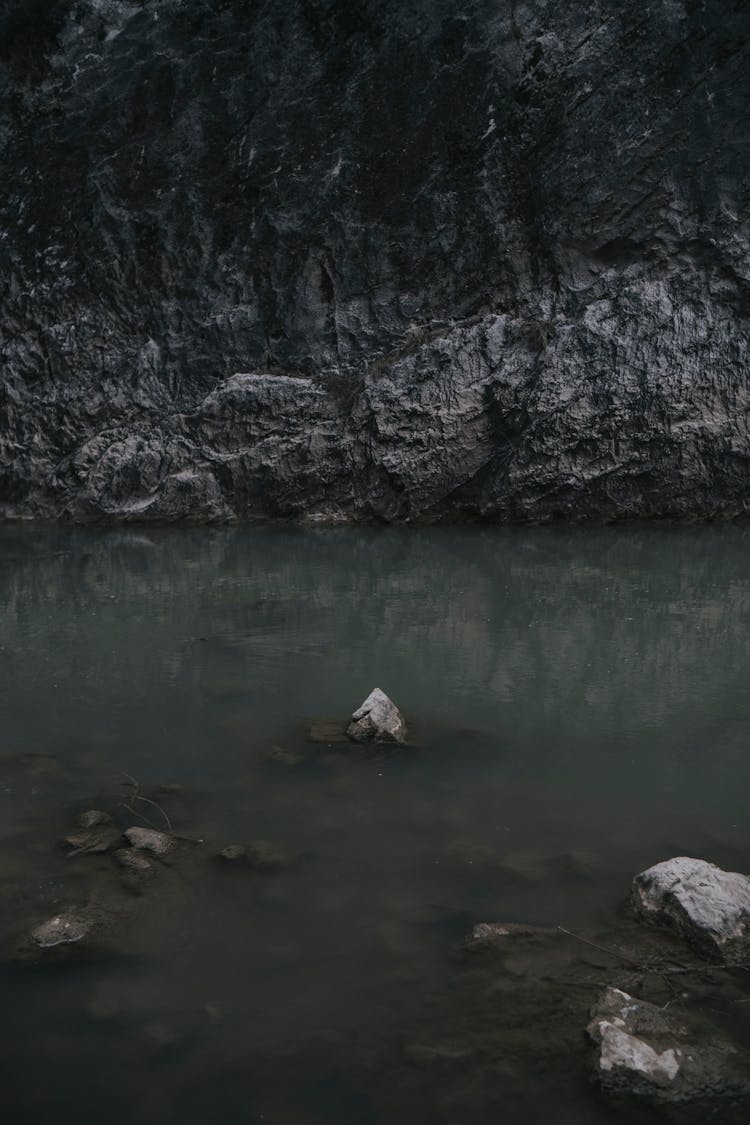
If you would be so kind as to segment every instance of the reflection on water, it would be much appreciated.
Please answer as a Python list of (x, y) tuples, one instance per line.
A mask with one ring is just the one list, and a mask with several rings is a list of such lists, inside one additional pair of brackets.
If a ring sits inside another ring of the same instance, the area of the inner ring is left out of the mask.
[[(696, 854), (733, 868), (750, 869), (746, 797), (750, 773), (748, 532), (730, 528), (573, 531), (329, 529), (98, 530), (5, 528), (0, 534), (0, 929), (6, 954), (21, 929), (61, 906), (90, 899), (126, 905), (101, 954), (56, 968), (4, 968), (3, 1089), (15, 1122), (106, 1120), (128, 1122), (429, 1123), (539, 1122), (601, 1123), (651, 1120), (644, 1110), (606, 1106), (588, 1085), (581, 1029), (589, 997), (550, 994), (524, 971), (467, 968), (454, 954), (455, 944), (476, 920), (500, 919), (580, 927), (611, 925), (634, 872), (672, 854)], [(108, 855), (66, 861), (56, 842), (77, 810), (107, 803), (127, 827), (133, 818), (118, 805), (123, 770), (148, 786), (180, 786), (161, 798), (179, 830), (207, 841), (138, 896), (127, 894)], [(415, 746), (400, 754), (368, 756), (305, 739), (309, 719), (344, 718), (375, 685), (391, 693), (411, 722)], [(210, 855), (226, 844), (264, 839), (284, 847), (292, 862), (276, 875), (219, 867)], [(436, 1057), (423, 1052), (425, 1043), (459, 1053)]]

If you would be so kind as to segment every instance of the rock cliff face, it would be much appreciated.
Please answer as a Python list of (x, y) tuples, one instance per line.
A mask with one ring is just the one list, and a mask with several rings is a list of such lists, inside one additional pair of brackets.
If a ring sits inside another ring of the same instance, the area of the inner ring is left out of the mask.
[(126, 0), (0, 0), (0, 515), (216, 519), (255, 516), (521, 520), (741, 514), (749, 504), (750, 153), (747, 0), (599, 0), (586, 4), (536, 0)]

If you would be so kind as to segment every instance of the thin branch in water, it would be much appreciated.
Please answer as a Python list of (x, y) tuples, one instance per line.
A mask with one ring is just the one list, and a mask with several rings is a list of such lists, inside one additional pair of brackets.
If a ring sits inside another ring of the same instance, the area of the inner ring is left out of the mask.
[(137, 796), (140, 791), (140, 785), (138, 781), (131, 775), (125, 771), (121, 771), (120, 776), (124, 778), (132, 785), (133, 789), (133, 796)]
[[(130, 801), (140, 801), (148, 804), (157, 809), (163, 818), (169, 832), (173, 834), (173, 828), (169, 817), (164, 809), (156, 802), (146, 797), (142, 796), (140, 791), (141, 787), (139, 781), (131, 775), (125, 771), (121, 771), (120, 776), (126, 780), (132, 786), (133, 791), (130, 797)], [(122, 807), (128, 808), (129, 811), (143, 820), (153, 828), (158, 831), (158, 827), (147, 818), (121, 802)]]
[(136, 810), (125, 802), (121, 802), (120, 806), (124, 808), (134, 816), (143, 821), (156, 831), (159, 831), (158, 827), (147, 817)]
[(172, 824), (165, 810), (156, 802), (140, 795), (136, 795), (133, 799), (147, 803), (157, 809), (163, 817), (169, 832), (173, 832)]
[(614, 957), (623, 962), (632, 966), (637, 969), (641, 969), (641, 966), (619, 950), (611, 949), (598, 944), (559, 925), (555, 928), (560, 932), (593, 948), (610, 956)]

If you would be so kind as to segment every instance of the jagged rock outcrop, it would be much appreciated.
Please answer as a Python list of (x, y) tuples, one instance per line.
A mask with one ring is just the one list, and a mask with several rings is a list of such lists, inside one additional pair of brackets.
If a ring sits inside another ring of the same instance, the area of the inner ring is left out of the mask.
[(1, 0), (0, 34), (0, 515), (130, 519), (289, 516), (337, 518), (526, 520), (742, 514), (748, 502), (749, 431), (750, 157), (742, 128), (750, 104), (746, 76), (750, 11), (745, 0), (645, 0), (640, 4), (552, 5), (543, 0), (491, 2), (291, 0), (255, 7), (239, 0)]

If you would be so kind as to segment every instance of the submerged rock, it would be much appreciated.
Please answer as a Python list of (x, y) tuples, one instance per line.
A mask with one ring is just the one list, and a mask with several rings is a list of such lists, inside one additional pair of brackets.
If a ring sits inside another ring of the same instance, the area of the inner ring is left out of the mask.
[(287, 866), (289, 859), (288, 854), (280, 847), (269, 841), (261, 840), (253, 843), (247, 848), (247, 859), (251, 867), (261, 870), (272, 871)]
[(591, 878), (595, 872), (598, 864), (595, 855), (586, 851), (574, 849), (563, 852), (551, 850), (518, 850), (504, 855), (499, 864), (500, 873), (516, 883), (539, 883), (547, 880), (556, 882), (573, 879), (580, 880)]
[(120, 849), (114, 853), (114, 858), (123, 869), (122, 876), (122, 882), (127, 889), (138, 893), (142, 891), (144, 884), (150, 881), (155, 876), (157, 869), (153, 861), (145, 851), (140, 848), (132, 847)]
[(177, 846), (177, 842), (173, 836), (154, 829), (135, 827), (125, 830), (124, 836), (133, 847), (151, 853), (158, 858), (162, 858), (173, 852)]
[(248, 866), (257, 870), (266, 871), (278, 870), (288, 864), (289, 858), (286, 852), (280, 847), (269, 841), (259, 840), (248, 845), (232, 844), (225, 847), (217, 854), (216, 858), (226, 864)]
[(594, 1064), (598, 1080), (607, 1092), (647, 1097), (658, 1102), (678, 1102), (722, 1096), (747, 1096), (750, 1092), (750, 1057), (715, 1027), (707, 1022), (670, 1016), (651, 1003), (635, 998), (617, 988), (607, 988), (593, 1008), (587, 1031), (596, 1048)]
[(89, 810), (80, 814), (76, 817), (74, 822), (77, 828), (87, 830), (100, 827), (113, 825), (113, 819), (109, 814), (101, 810)]
[(347, 742), (347, 733), (345, 724), (340, 721), (334, 720), (314, 720), (308, 727), (308, 738), (311, 742), (331, 744), (336, 743)]
[(750, 961), (750, 878), (740, 873), (727, 872), (708, 862), (686, 857), (677, 857), (653, 866), (636, 876), (633, 882), (631, 900), (637, 916), (656, 925), (663, 925), (679, 932), (698, 953), (712, 960), (720, 960), (728, 964), (738, 964)]
[(304, 755), (293, 751), (288, 750), (280, 746), (274, 746), (269, 750), (265, 751), (263, 755), (264, 760), (268, 762), (287, 767), (295, 767), (301, 765), (304, 761)]
[(81, 942), (89, 936), (93, 928), (92, 920), (81, 914), (72, 911), (56, 915), (35, 927), (29, 934), (29, 941), (31, 945), (41, 950), (45, 950), (64, 945), (71, 945)]
[(474, 1060), (476, 1052), (472, 1049), (467, 1047), (447, 1046), (436, 1046), (416, 1043), (407, 1045), (404, 1049), (404, 1058), (413, 1065), (421, 1069), (436, 1070), (451, 1070), (469, 1065)]
[(513, 923), (492, 923), (484, 922), (476, 925), (469, 936), (462, 943), (460, 949), (466, 953), (488, 953), (507, 950), (513, 939), (534, 939), (554, 937), (558, 937), (558, 932), (553, 928)]
[(389, 697), (380, 688), (375, 688), (356, 711), (352, 715), (352, 721), (347, 728), (347, 736), (355, 742), (385, 742), (404, 743), (406, 736), (406, 723), (400, 711)]
[(115, 826), (111, 816), (107, 813), (100, 810), (89, 810), (76, 817), (74, 829), (64, 837), (64, 843), (72, 849), (68, 854), (69, 858), (79, 855), (103, 853), (115, 847), (122, 838), (122, 831)]
[(222, 849), (216, 857), (226, 862), (235, 862), (239, 860), (246, 860), (248, 854), (247, 849), (244, 845), (233, 844)]

